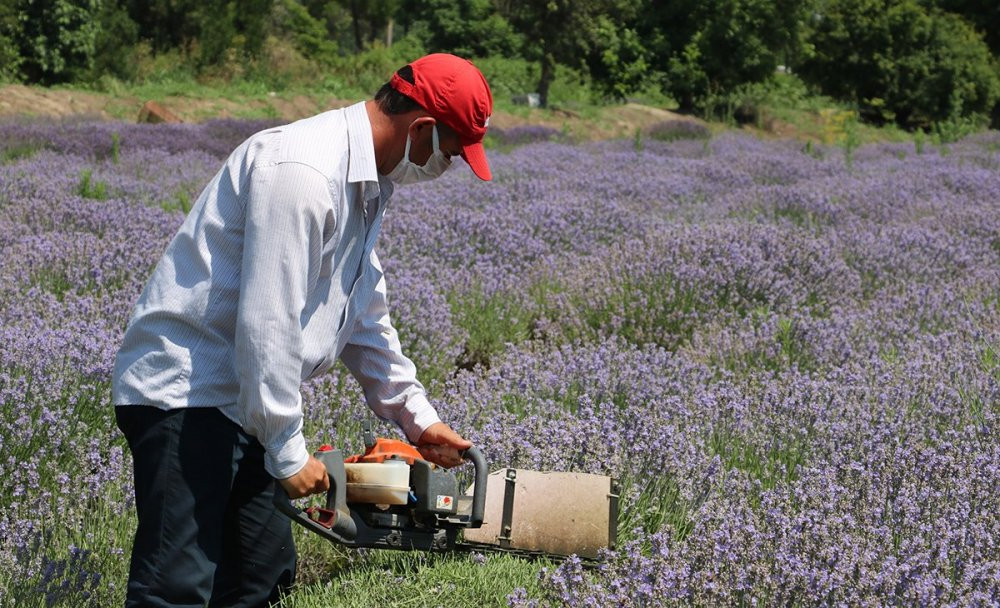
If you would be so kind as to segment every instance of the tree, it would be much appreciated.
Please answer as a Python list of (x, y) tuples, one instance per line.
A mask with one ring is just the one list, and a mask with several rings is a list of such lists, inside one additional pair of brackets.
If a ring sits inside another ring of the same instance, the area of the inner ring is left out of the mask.
[(980, 36), (960, 17), (933, 9), (929, 11), (914, 0), (830, 0), (815, 17), (809, 39), (813, 50), (797, 67), (799, 74), (831, 96), (857, 104), (864, 118), (874, 122), (894, 121), (909, 128), (924, 128), (936, 122), (952, 119), (984, 120), (1000, 96), (1000, 83), (995, 60)]
[(292, 44), (303, 56), (324, 64), (332, 63), (336, 55), (337, 47), (334, 41), (330, 39), (324, 23), (314, 16), (302, 5), (295, 0), (280, 0), (275, 4), (274, 15), (274, 23), (272, 33), (284, 39), (291, 40)]
[(763, 81), (773, 74), (777, 67), (799, 51), (800, 25), (809, 8), (810, 3), (791, 0), (677, 0), (665, 3), (655, 0), (650, 0), (647, 11), (651, 16), (641, 31), (651, 50), (655, 63), (663, 72), (663, 88), (673, 96), (684, 111), (704, 110), (714, 97), (730, 92), (743, 84)]
[(95, 51), (92, 69), (88, 76), (88, 80), (96, 80), (103, 75), (107, 75), (122, 79), (128, 79), (134, 76), (136, 66), (133, 51), (138, 35), (138, 26), (129, 16), (124, 3), (114, 0), (103, 0), (101, 8), (97, 16), (99, 28), (95, 42)]
[(257, 57), (262, 49), (267, 26), (272, 10), (273, 0), (202, 0), (192, 17), (197, 26), (197, 35), (200, 46), (198, 60), (199, 67), (205, 67), (224, 63), (227, 51), (235, 50), (250, 58)]
[(994, 0), (930, 0), (925, 4), (930, 7), (934, 7), (946, 12), (957, 14), (970, 23), (984, 39), (994, 56), (1000, 57), (1000, 4)]
[(469, 58), (501, 55), (508, 57), (517, 56), (523, 40), (490, 0), (411, 0), (402, 7), (402, 25), (417, 36), (424, 47), (430, 52), (446, 52)]
[(15, 33), (19, 30), (16, 8), (12, 0), (0, 0), (0, 81), (14, 79), (18, 77), (20, 73), (21, 56)]
[(560, 63), (589, 72), (605, 91), (621, 96), (633, 89), (644, 71), (645, 53), (634, 30), (627, 25), (636, 19), (642, 4), (640, 0), (521, 0), (501, 3), (501, 12), (523, 37), (522, 55), (528, 59), (538, 61), (540, 65), (538, 92), (543, 107), (548, 106), (548, 92), (555, 75), (556, 64)]
[(128, 0), (127, 5), (129, 16), (138, 26), (138, 38), (148, 41), (155, 52), (163, 52), (179, 48), (184, 49), (199, 36), (199, 23), (194, 17), (200, 4), (199, 0)]
[[(363, 51), (380, 39), (391, 45), (391, 32), (395, 22), (395, 17), (401, 6), (403, 0), (337, 0), (334, 4), (339, 5), (341, 11), (346, 11), (350, 16), (350, 30), (352, 34), (350, 40), (339, 40), (342, 48), (353, 48), (355, 53)], [(309, 3), (314, 16), (318, 10), (324, 12), (332, 18), (334, 12), (333, 7), (329, 5), (322, 7), (322, 2), (314, 0)], [(338, 33), (331, 31), (331, 36)]]
[(20, 71), (29, 82), (47, 84), (70, 81), (92, 70), (98, 37), (100, 4), (98, 0), (22, 0), (17, 8), (20, 31), (15, 33), (21, 59)]

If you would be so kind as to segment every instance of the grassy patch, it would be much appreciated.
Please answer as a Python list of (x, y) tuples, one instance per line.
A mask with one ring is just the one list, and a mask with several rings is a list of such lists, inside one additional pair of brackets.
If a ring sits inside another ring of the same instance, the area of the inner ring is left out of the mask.
[(683, 498), (677, 481), (668, 474), (648, 476), (645, 480), (635, 479), (623, 479), (620, 495), (625, 496), (637, 492), (636, 500), (621, 508), (618, 521), (618, 547), (635, 539), (636, 534), (661, 532), (666, 529), (671, 531), (675, 540), (683, 541), (693, 529), (692, 515), (708, 495), (709, 487), (691, 502)]
[(509, 294), (500, 292), (486, 295), (481, 288), (473, 288), (466, 291), (452, 293), (448, 299), (458, 325), (467, 331), (469, 336), (463, 353), (457, 363), (457, 368), (470, 369), (480, 365), (488, 367), (492, 359), (504, 351), (507, 344), (517, 344), (525, 341), (531, 337), (531, 332), (535, 319), (531, 311)]
[[(125, 484), (103, 483), (98, 487), (86, 477), (98, 474), (114, 476), (119, 472), (100, 468), (113, 466), (112, 450), (127, 452), (123, 438), (114, 429), (113, 410), (108, 401), (109, 386), (105, 383), (93, 383), (76, 376), (65, 364), (65, 370), (50, 369), (44, 381), (51, 392), (53, 382), (62, 384), (56, 396), (37, 394), (32, 383), (39, 382), (38, 376), (27, 375), (29, 386), (13, 403), (4, 404), (4, 417), (23, 416), (25, 428), (44, 429), (50, 424), (44, 418), (55, 416), (59, 430), (53, 433), (39, 432), (0, 437), (0, 459), (31, 467), (39, 492), (17, 498), (6, 487), (0, 500), (8, 522), (33, 522), (27, 545), (20, 550), (11, 569), (0, 573), (0, 592), (5, 598), (1, 605), (26, 606), (94, 606), (121, 605), (124, 600), (124, 582), (127, 578), (128, 552), (136, 524)], [(8, 370), (11, 378), (27, 372)], [(59, 437), (70, 437), (72, 441), (59, 443)], [(128, 474), (124, 466), (120, 474)]]
[(787, 220), (796, 226), (812, 232), (818, 232), (823, 224), (822, 218), (810, 210), (794, 206), (774, 207), (773, 215), (775, 220)]
[[(713, 365), (717, 365), (737, 374), (746, 374), (758, 371), (778, 372), (793, 367), (805, 371), (816, 370), (819, 365), (809, 348), (808, 343), (794, 319), (784, 318), (777, 319), (777, 326), (771, 339), (766, 339), (746, 350), (738, 349), (722, 353), (713, 353), (710, 358)], [(760, 324), (766, 316), (767, 306), (759, 306), (751, 315), (750, 322)]]
[(593, 301), (584, 294), (577, 294), (572, 300), (589, 332), (583, 335), (574, 335), (573, 338), (586, 338), (609, 330), (636, 345), (652, 344), (673, 350), (690, 339), (696, 327), (694, 319), (701, 308), (699, 293), (695, 288), (680, 284), (672, 275), (641, 278), (624, 278), (617, 286), (611, 298), (606, 301)]
[(33, 142), (20, 142), (8, 146), (0, 150), (0, 165), (10, 164), (17, 161), (30, 158), (45, 148), (44, 144)]
[(32, 275), (31, 284), (46, 292), (53, 294), (58, 302), (62, 302), (68, 292), (76, 292), (76, 287), (74, 282), (69, 276), (65, 268), (53, 266), (41, 268)]
[(64, 516), (39, 532), (36, 543), (21, 556), (23, 560), (14, 570), (0, 574), (0, 588), (4, 593), (2, 605), (47, 608), (58, 606), (70, 607), (123, 605), (125, 597), (125, 583), (128, 577), (129, 555), (136, 522), (132, 508), (121, 512), (117, 506), (126, 501), (117, 488), (109, 488), (107, 498), (88, 501), (86, 506), (74, 505), (72, 499), (63, 501), (58, 512), (63, 515), (73, 508), (81, 515), (79, 521)]
[(278, 604), (282, 608), (368, 608), (372, 606), (398, 607), (447, 606), (507, 606), (506, 597), (518, 587), (526, 588), (530, 595), (537, 595), (538, 574), (543, 566), (553, 564), (543, 561), (530, 561), (509, 556), (489, 555), (480, 564), (467, 554), (442, 555), (419, 552), (373, 551), (366, 551), (364, 556), (340, 565), (314, 580), (300, 581), (293, 593)]
[(192, 205), (191, 197), (185, 192), (177, 192), (172, 198), (164, 200), (160, 202), (160, 207), (168, 212), (179, 211), (185, 215), (190, 212)]
[(88, 169), (81, 172), (76, 191), (81, 197), (98, 200), (105, 200), (109, 198), (108, 187), (107, 183), (99, 180), (93, 179), (92, 170)]
[[(776, 436), (769, 446), (764, 447), (747, 440), (741, 434), (725, 429), (717, 429), (709, 436), (708, 447), (712, 453), (719, 456), (724, 467), (730, 470), (735, 469), (743, 472), (751, 478), (759, 481), (761, 492), (772, 490), (780, 485), (795, 482), (798, 478), (798, 467), (807, 461), (809, 450), (809, 443), (807, 438)], [(751, 503), (755, 508), (760, 506), (760, 494), (756, 493), (750, 496)]]

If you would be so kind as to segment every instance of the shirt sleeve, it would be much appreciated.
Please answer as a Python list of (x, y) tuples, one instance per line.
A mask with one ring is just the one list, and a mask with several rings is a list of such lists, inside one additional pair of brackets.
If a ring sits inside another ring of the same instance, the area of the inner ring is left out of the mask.
[(292, 163), (255, 169), (252, 173), (245, 208), (245, 229), (235, 336), (235, 361), (240, 383), (238, 406), (244, 430), (258, 439), (265, 449), (265, 470), (277, 479), (289, 478), (303, 468), (308, 459), (302, 428), (302, 411), (300, 389), (303, 345), (302, 316), (311, 280), (315, 280), (321, 257), (324, 224), (333, 220), (332, 196), (325, 179), (312, 168)]
[[(391, 324), (387, 302), (385, 276), (378, 281), (366, 312), (359, 317), (347, 344), (341, 354), (341, 359), (362, 386), (367, 403), (374, 413), (384, 419), (394, 421), (404, 432), (411, 442), (416, 443), (425, 429), (441, 420), (428, 400), (423, 385), (416, 379), (416, 368), (412, 361), (403, 354), (397, 332)], [(370, 262), (380, 273), (381, 269), (376, 253), (372, 251)]]

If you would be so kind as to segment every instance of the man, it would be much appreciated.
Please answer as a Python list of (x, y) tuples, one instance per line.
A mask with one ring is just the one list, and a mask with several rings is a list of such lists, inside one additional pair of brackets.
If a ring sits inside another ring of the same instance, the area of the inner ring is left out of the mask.
[(388, 316), (385, 284), (374, 245), (394, 183), (412, 183), (438, 176), (460, 155), (483, 181), (492, 178), (481, 143), (493, 106), (486, 79), (470, 62), (451, 55), (434, 53), (403, 67), (371, 100), (256, 134), (236, 149), (203, 192), (156, 267), (135, 308), (115, 363), (112, 388), (117, 420), (133, 455), (138, 522), (130, 567), (127, 606), (259, 606), (275, 600), (294, 578), (295, 552), (289, 522), (271, 505), (275, 478), (293, 498), (326, 491), (330, 487), (324, 466), (310, 455), (302, 435), (301, 382), (325, 372), (339, 356), (362, 386), (369, 406), (378, 416), (396, 422), (412, 442), (426, 447), (424, 455), (446, 467), (462, 462), (458, 451), (472, 446), (439, 419), (416, 378), (414, 364), (401, 353), (399, 340)]

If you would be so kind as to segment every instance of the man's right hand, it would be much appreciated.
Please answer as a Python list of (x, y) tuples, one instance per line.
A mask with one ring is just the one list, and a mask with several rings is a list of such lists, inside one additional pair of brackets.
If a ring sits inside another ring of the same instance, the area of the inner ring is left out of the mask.
[(307, 464), (296, 474), (279, 481), (290, 498), (299, 498), (314, 494), (324, 493), (328, 491), (330, 487), (328, 474), (324, 464), (310, 454)]

